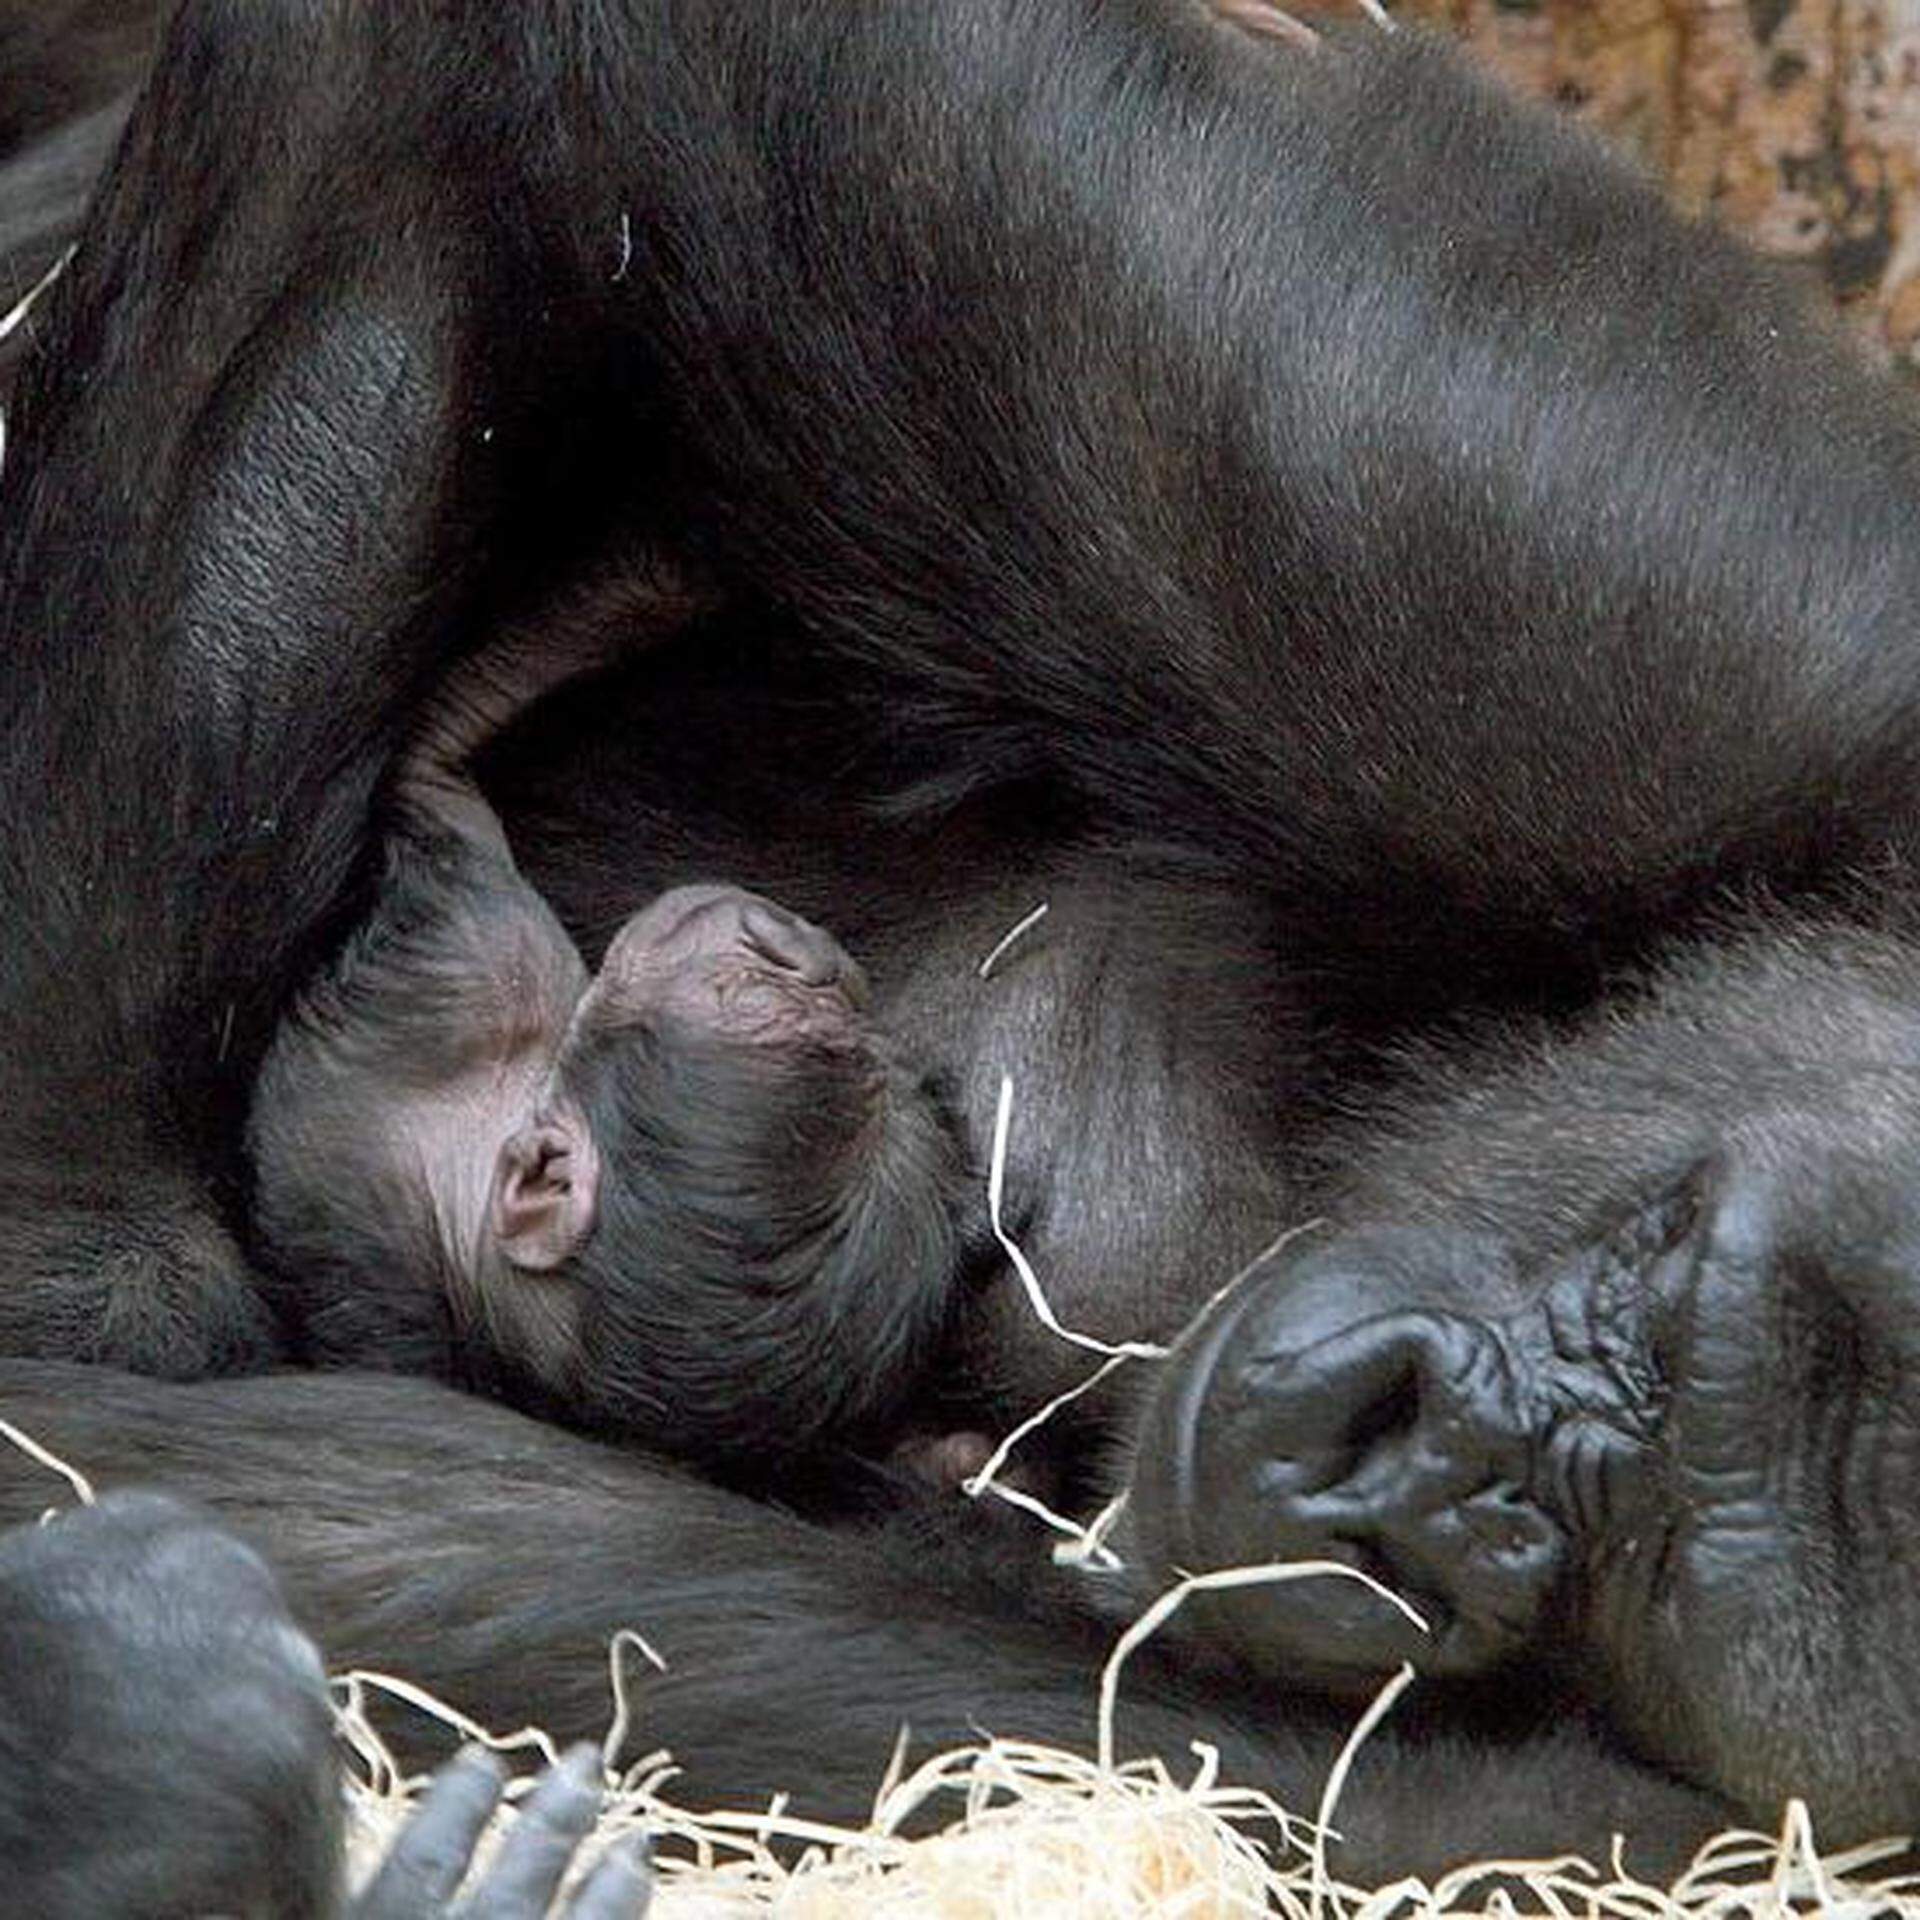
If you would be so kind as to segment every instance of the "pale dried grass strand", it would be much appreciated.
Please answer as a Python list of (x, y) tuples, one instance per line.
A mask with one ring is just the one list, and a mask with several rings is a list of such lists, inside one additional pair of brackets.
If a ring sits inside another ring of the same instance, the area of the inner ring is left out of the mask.
[[(1389, 1678), (1349, 1732), (1330, 1770), (1316, 1812), (1310, 1862), (1311, 1875), (1310, 1920), (1320, 1920), (1324, 1898), (1330, 1891), (1326, 1874), (1325, 1852), (1339, 1798), (1360, 1749), (1417, 1676), (1411, 1662), (1403, 1662), (1395, 1673)], [(1391, 1594), (1423, 1630), (1426, 1624), (1404, 1603)], [(1343, 1911), (1336, 1893), (1333, 1900), (1337, 1911)]]
[(1057, 1541), (1052, 1552), (1055, 1564), (1068, 1567), (1089, 1564), (1104, 1566), (1108, 1563), (1098, 1556), (1107, 1554), (1116, 1568), (1125, 1564), (1107, 1545), (1109, 1536), (1128, 1506), (1131, 1490), (1123, 1489), (1097, 1513), (1085, 1527), (1080, 1529), (1078, 1539)]
[(1050, 902), (1043, 901), (1016, 922), (1001, 938), (977, 966), (977, 977), (983, 981), (988, 979), (999, 962), (1024, 936), (1041, 922), (1050, 913)]
[(77, 252), (76, 243), (68, 246), (15, 304), (0, 317), (0, 343), (4, 341), (24, 323), (37, 303), (64, 274)]
[(602, 1767), (609, 1775), (613, 1774), (620, 1751), (625, 1744), (632, 1724), (632, 1702), (624, 1655), (631, 1650), (637, 1652), (658, 1672), (668, 1672), (668, 1662), (637, 1629), (621, 1628), (611, 1636), (608, 1653), (610, 1686), (613, 1702), (613, 1716), (602, 1744)]
[[(1001, 1739), (940, 1753), (907, 1773), (902, 1734), (864, 1831), (793, 1816), (780, 1796), (764, 1810), (692, 1814), (659, 1797), (675, 1770), (663, 1760), (612, 1794), (597, 1837), (602, 1845), (643, 1828), (688, 1850), (656, 1860), (660, 1920), (740, 1920), (779, 1913), (800, 1920), (886, 1915), (891, 1920), (1082, 1913), (1080, 1905), (1059, 1906), (1063, 1877), (1084, 1848), (1078, 1883), (1090, 1890), (1085, 1917), (1246, 1914), (1309, 1920), (1331, 1908), (1350, 1920), (1512, 1920), (1536, 1912), (1563, 1920), (1903, 1920), (1920, 1916), (1911, 1876), (1859, 1887), (1852, 1877), (1900, 1852), (1900, 1841), (1874, 1841), (1819, 1861), (1806, 1809), (1789, 1809), (1779, 1837), (1730, 1832), (1704, 1845), (1686, 1874), (1668, 1890), (1632, 1878), (1615, 1841), (1610, 1879), (1582, 1857), (1480, 1861), (1450, 1872), (1430, 1887), (1413, 1876), (1368, 1891), (1325, 1872), (1324, 1848), (1352, 1761), (1406, 1683), (1396, 1674), (1349, 1735), (1323, 1790), (1317, 1824), (1299, 1818), (1260, 1790), (1220, 1785), (1218, 1750), (1196, 1740), (1194, 1777), (1183, 1785), (1158, 1758), (1105, 1768), (1083, 1756)], [(907, 1840), (899, 1830), (937, 1797), (951, 1796), (961, 1811), (928, 1837)], [(1267, 1824), (1300, 1860), (1282, 1867), (1246, 1827)], [(399, 1791), (377, 1811), (394, 1821), (405, 1817), (407, 1799)], [(465, 1732), (473, 1723), (450, 1708), (435, 1716)], [(771, 1852), (776, 1839), (800, 1848), (796, 1858)]]
[(499, 1753), (537, 1751), (548, 1768), (558, 1764), (561, 1752), (545, 1730), (530, 1725), (504, 1735), (494, 1734), (480, 1723), (413, 1682), (379, 1670), (355, 1668), (334, 1677), (333, 1685), (346, 1691), (351, 1710), (362, 1713), (366, 1689), (384, 1693), (458, 1732), (463, 1738)]
[(0, 1418), (0, 1437), (40, 1465), (49, 1469), (65, 1479), (82, 1505), (89, 1506), (96, 1504), (96, 1494), (92, 1482), (85, 1474), (18, 1427)]
[[(1090, 1527), (1066, 1517), (1024, 1490), (1003, 1484), (996, 1477), (1020, 1442), (1049, 1422), (1057, 1412), (1086, 1394), (1134, 1357), (1127, 1354), (1112, 1354), (1087, 1378), (1052, 1398), (1003, 1437), (979, 1471), (962, 1482), (961, 1492), (972, 1500), (987, 1492), (1043, 1521), (1079, 1551), (1082, 1564), (1096, 1565), (1107, 1571), (1119, 1570), (1123, 1562)], [(1112, 1511), (1111, 1504), (1097, 1519)]]
[(999, 1090), (989, 1172), (988, 1192), (990, 1224), (996, 1240), (1011, 1262), (1040, 1323), (1066, 1342), (1107, 1357), (1163, 1359), (1169, 1351), (1168, 1347), (1148, 1342), (1111, 1343), (1066, 1327), (1055, 1314), (1035, 1270), (1004, 1224), (1004, 1185), (1013, 1096), (1013, 1077), (1003, 1074)]
[(1422, 1634), (1430, 1632), (1428, 1621), (1414, 1606), (1364, 1570), (1344, 1562), (1311, 1560), (1257, 1564), (1186, 1575), (1155, 1599), (1119, 1638), (1102, 1671), (1098, 1704), (1096, 1763), (1104, 1770), (1113, 1770), (1114, 1730), (1120, 1675), (1127, 1659), (1196, 1593), (1227, 1591), (1263, 1585), (1285, 1585), (1312, 1578), (1331, 1577), (1356, 1581), (1399, 1611)]

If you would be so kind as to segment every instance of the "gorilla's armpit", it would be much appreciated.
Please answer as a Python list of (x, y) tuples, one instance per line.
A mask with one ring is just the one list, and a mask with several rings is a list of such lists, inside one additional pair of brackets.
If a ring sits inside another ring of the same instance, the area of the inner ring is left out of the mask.
[(615, 930), (591, 978), (572, 940), (519, 872), (498, 819), (465, 769), (471, 751), (542, 689), (541, 663), (494, 660), (447, 689), (399, 774), (399, 816), (370, 918), (285, 1019), (259, 1076), (250, 1123), (256, 1236), (308, 1358), (378, 1364), (486, 1383), (692, 1458), (772, 1460), (889, 1420), (927, 1363), (956, 1272), (957, 1149), (929, 1089), (869, 1015), (866, 980), (831, 935), (768, 900), (724, 884), (667, 889)]
[[(365, 8), (189, 0), (47, 322), (0, 491), (0, 794), (7, 921), (0, 956), (0, 1345), (188, 1373), (261, 1363), (277, 1333), (246, 1261), (240, 1126), (252, 1080), (291, 995), (367, 903), (379, 796), (419, 712), (455, 662), (502, 630), (563, 636), (584, 593), (618, 594), (664, 556), (718, 609), (805, 651), (828, 745), (809, 775), (845, 900), (771, 887), (862, 955), (884, 1024), (917, 1058), (970, 1070), (992, 1011), (947, 1011), (909, 956), (936, 931), (1010, 920), (1005, 847), (1085, 909), (1100, 951), (1029, 946), (1020, 1016), (1047, 1147), (1012, 1197), (1061, 1246), (1113, 1215), (1121, 1286), (1192, 1300), (1290, 1221), (1328, 1220), (1228, 1300), (1155, 1380), (1131, 1510), (1136, 1572), (1305, 1544), (1380, 1567), (1428, 1602), (1439, 1649), (1409, 1750), (1572, 1687), (1646, 1758), (1773, 1809), (1803, 1791), (1832, 1840), (1911, 1822), (1920, 1796), (1908, 1391), (1920, 907), (1920, 444), (1910, 412), (1749, 262), (1566, 131), (1521, 114), (1412, 33), (1254, 47), (1184, 0), (973, 0), (911, 8), (791, 0)], [(898, 1585), (865, 1712), (922, 1724), (1025, 1677), (1021, 1577), (984, 1551), (965, 1602)], [(1326, 1725), (1304, 1689), (1347, 1689), (1400, 1647), (1367, 1608), (1225, 1606), (1201, 1622), (1207, 1715)], [(553, 740), (539, 776), (596, 829), (547, 837), (528, 874), (570, 927), (611, 929), (658, 889), (657, 852)], [(810, 1622), (852, 1645), (873, 1622), (862, 1575), (759, 1511), (731, 1509), (707, 1589), (708, 1648), (781, 1606), (769, 1570), (792, 1556)], [(389, 1658), (498, 1667), (508, 1627), (473, 1623), (486, 1523), (450, 1510), (436, 1618), (390, 1616)], [(832, 1737), (766, 1738), (758, 1683), (713, 1687), (683, 1740), (764, 1792)], [(1543, 1792), (1528, 1744), (1495, 1717), (1508, 1800)], [(960, 1618), (971, 1665), (915, 1664), (914, 1636)], [(680, 738), (692, 820), (720, 730)], [(587, 1576), (559, 1553), (543, 1605), (581, 1601)], [(1215, 1208), (1201, 1167), (1263, 1163)], [(670, 1593), (673, 1568), (645, 1562), (627, 1606)], [(846, 764), (878, 735), (880, 771), (853, 796)], [(668, 710), (638, 736), (664, 753), (689, 722)], [(212, 1396), (180, 1414), (197, 1449), (217, 1423)], [(107, 1437), (142, 1417), (102, 1390)], [(1164, 987), (1253, 978), (1232, 997)]]
[[(275, 1573), (204, 1511), (160, 1495), (114, 1491), (90, 1508), (0, 1531), (0, 1842), (10, 1910), (37, 1920), (148, 1920), (157, 1914), (244, 1914), (264, 1920), (436, 1920), (451, 1913), (481, 1829), (500, 1796), (503, 1774), (485, 1752), (465, 1753), (447, 1767), (360, 1897), (344, 1897), (339, 1769), (320, 1655), (288, 1611)], [(568, 1757), (534, 1792), (511, 1836), (456, 1908), (462, 1920), (542, 1920), (600, 1805), (597, 1753), (591, 1747)], [(648, 1903), (644, 1865), (629, 1845), (612, 1849), (564, 1905), (565, 1920), (638, 1920)], [(11, 1513), (31, 1503), (33, 1470), (13, 1454)]]

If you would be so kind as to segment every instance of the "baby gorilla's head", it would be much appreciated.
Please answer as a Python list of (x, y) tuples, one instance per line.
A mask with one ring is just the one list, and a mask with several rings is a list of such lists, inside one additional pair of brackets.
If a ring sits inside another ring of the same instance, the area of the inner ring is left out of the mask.
[(546, 1101), (502, 1149), (491, 1207), (498, 1287), (540, 1287), (548, 1274), (568, 1286), (571, 1335), (539, 1373), (573, 1405), (602, 1407), (628, 1429), (651, 1430), (722, 1453), (805, 1443), (880, 1419), (896, 1404), (941, 1326), (955, 1265), (956, 1150), (928, 1092), (868, 1017), (866, 981), (830, 935), (767, 901), (734, 888), (703, 885), (668, 892), (623, 926), (573, 1016)]
[(251, 1134), (261, 1249), (317, 1359), (449, 1369), (588, 1421), (710, 1460), (793, 1450), (882, 1421), (912, 1386), (942, 1326), (957, 1265), (958, 1149), (932, 1095), (868, 1015), (861, 973), (829, 935), (755, 895), (717, 885), (666, 893), (623, 927), (591, 981), (559, 924), (507, 864), (399, 852), (373, 919), (283, 1025), (257, 1086)]

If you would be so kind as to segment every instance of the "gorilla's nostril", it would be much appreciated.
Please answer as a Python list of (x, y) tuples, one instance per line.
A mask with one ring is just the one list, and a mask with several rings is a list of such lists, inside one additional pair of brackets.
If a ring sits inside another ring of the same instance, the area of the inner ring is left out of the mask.
[(1510, 1566), (1527, 1566), (1544, 1554), (1557, 1553), (1559, 1532), (1540, 1510), (1510, 1487), (1485, 1489), (1460, 1505), (1460, 1514), (1468, 1533), (1492, 1562)]
[(1411, 1430), (1418, 1422), (1421, 1397), (1419, 1375), (1410, 1358), (1399, 1374), (1379, 1383), (1356, 1402), (1346, 1423), (1345, 1444), (1355, 1455), (1366, 1455), (1394, 1436)]

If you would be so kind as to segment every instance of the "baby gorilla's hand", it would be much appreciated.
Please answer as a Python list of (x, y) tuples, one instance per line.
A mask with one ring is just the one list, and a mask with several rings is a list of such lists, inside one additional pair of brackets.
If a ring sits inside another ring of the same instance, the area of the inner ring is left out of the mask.
[(606, 950), (592, 998), (595, 1015), (666, 1013), (727, 1029), (765, 1025), (796, 1036), (818, 1022), (847, 1026), (849, 1014), (869, 1005), (869, 987), (859, 967), (828, 932), (773, 902), (733, 885), (688, 885), (663, 893), (624, 925)]
[(864, 976), (836, 940), (822, 928), (759, 896), (737, 892), (718, 908), (737, 917), (736, 946), (811, 986), (843, 985), (859, 1005), (866, 999)]

